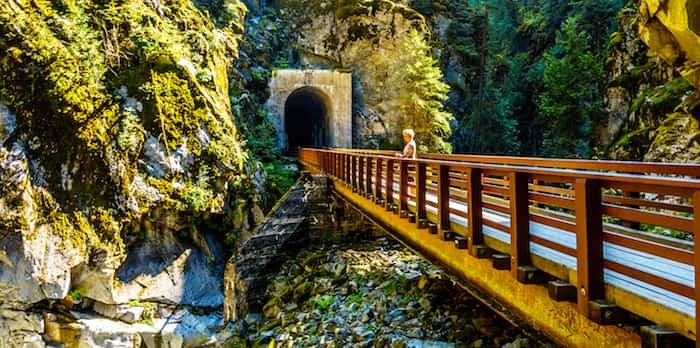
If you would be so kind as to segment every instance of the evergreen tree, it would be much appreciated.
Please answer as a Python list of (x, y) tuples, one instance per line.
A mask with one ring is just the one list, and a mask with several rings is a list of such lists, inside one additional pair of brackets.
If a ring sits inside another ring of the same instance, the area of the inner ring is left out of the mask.
[(447, 99), (449, 88), (447, 84), (441, 81), (443, 76), (441, 69), (437, 65), (437, 60), (432, 57), (430, 47), (424, 38), (416, 30), (412, 30), (404, 44), (405, 54), (404, 58), (405, 62), (402, 76), (408, 88), (400, 94), (402, 98), (401, 106), (409, 125), (415, 130), (420, 151), (436, 151), (446, 153), (451, 153), (451, 144), (445, 140), (451, 135), (450, 122), (452, 118), (451, 113), (444, 111), (443, 101)]
[(560, 157), (588, 157), (592, 120), (596, 120), (602, 112), (602, 101), (598, 83), (603, 77), (601, 60), (599, 55), (592, 52), (588, 33), (579, 27), (580, 16), (573, 16), (566, 20), (557, 34), (555, 46), (544, 57), (543, 90), (538, 100), (539, 113), (537, 119), (543, 130), (543, 139), (542, 150), (544, 155)]

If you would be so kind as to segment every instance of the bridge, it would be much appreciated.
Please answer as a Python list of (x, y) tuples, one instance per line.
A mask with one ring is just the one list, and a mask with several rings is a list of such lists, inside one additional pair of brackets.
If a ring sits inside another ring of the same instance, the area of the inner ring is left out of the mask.
[[(493, 156), (421, 154), (417, 160), (401, 159), (386, 151), (301, 148), (298, 159), (304, 169), (331, 177), (336, 192), (398, 238), (506, 306), (535, 327), (566, 346), (685, 346), (700, 345), (692, 342), (700, 328), (698, 299), (700, 276), (695, 270), (700, 264), (700, 247), (690, 240), (700, 233), (700, 165), (605, 161), (566, 160)], [(624, 328), (622, 324), (629, 321), (644, 325)]]

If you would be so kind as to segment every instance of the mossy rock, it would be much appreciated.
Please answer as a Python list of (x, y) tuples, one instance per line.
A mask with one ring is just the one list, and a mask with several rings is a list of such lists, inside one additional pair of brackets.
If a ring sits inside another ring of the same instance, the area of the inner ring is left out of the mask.
[(302, 283), (295, 287), (293, 292), (292, 299), (295, 303), (301, 303), (305, 302), (309, 298), (310, 298), (316, 285), (309, 281), (307, 281)]

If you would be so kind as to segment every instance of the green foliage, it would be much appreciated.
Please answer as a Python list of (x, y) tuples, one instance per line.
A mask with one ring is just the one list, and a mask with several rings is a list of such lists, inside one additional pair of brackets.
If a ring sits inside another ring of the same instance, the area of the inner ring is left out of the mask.
[[(519, 1), (499, 0), (460, 2), (445, 2), (414, 0), (411, 6), (428, 15), (434, 29), (439, 26), (443, 17), (452, 19), (443, 38), (435, 46), (441, 50), (442, 67), (447, 73), (447, 82), (453, 87), (447, 105), (455, 117), (453, 127), (455, 131), (451, 140), (457, 152), (511, 153), (541, 155), (545, 135), (539, 106), (545, 83), (546, 56), (552, 56), (558, 59), (577, 52), (564, 52), (556, 47), (557, 33), (569, 18), (577, 18), (578, 30), (587, 33), (586, 44), (593, 57), (602, 57), (608, 46), (609, 34), (615, 30), (615, 17), (623, 4), (621, 0), (561, 0)], [(604, 81), (602, 75), (591, 89), (598, 91), (602, 90)], [(604, 60), (598, 59), (594, 71), (598, 72)], [(585, 128), (596, 126), (597, 119), (592, 119)], [(548, 139), (549, 153), (556, 144)], [(550, 77), (555, 74), (550, 63)]]
[(70, 291), (69, 294), (73, 300), (80, 303), (87, 293), (87, 290), (83, 288), (78, 288)]
[(205, 188), (195, 185), (190, 184), (186, 184), (185, 188), (182, 190), (181, 197), (183, 204), (183, 208), (188, 210), (197, 211), (204, 211), (208, 206), (213, 196), (211, 191)]
[(276, 197), (280, 197), (295, 183), (296, 178), (293, 171), (285, 167), (280, 160), (276, 160), (271, 163), (265, 164), (264, 169), (268, 175), (266, 183), (266, 191)]
[(451, 145), (445, 141), (451, 134), (450, 122), (453, 116), (448, 112), (444, 111), (443, 101), (447, 99), (449, 88), (447, 84), (441, 81), (443, 76), (436, 59), (431, 56), (430, 48), (424, 37), (415, 29), (410, 32), (407, 41), (403, 44), (407, 54), (402, 59), (406, 61), (401, 75), (409, 89), (402, 92), (402, 111), (407, 115), (408, 125), (416, 131), (416, 137), (419, 141), (419, 147), (421, 151), (435, 151), (447, 153), (451, 152)]
[(600, 56), (592, 52), (588, 39), (588, 33), (579, 28), (580, 17), (569, 17), (557, 35), (556, 44), (545, 56), (545, 67), (543, 79), (543, 90), (538, 102), (539, 111), (538, 120), (544, 131), (544, 139), (542, 147), (543, 154), (558, 157), (588, 157), (592, 122), (599, 119), (603, 111), (602, 99), (598, 83), (604, 78)]
[(349, 303), (358, 303), (362, 301), (362, 299), (366, 294), (366, 292), (362, 290), (359, 291), (349, 296), (348, 299)]
[(323, 295), (325, 296), (316, 297), (315, 300), (316, 305), (317, 309), (321, 311), (325, 311), (330, 308), (330, 307), (335, 301), (335, 300), (334, 296), (330, 295)]

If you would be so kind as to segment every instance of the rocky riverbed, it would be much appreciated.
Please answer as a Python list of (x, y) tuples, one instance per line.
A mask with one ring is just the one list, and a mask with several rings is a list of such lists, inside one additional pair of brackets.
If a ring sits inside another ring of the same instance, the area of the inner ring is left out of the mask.
[(250, 314), (233, 325), (234, 335), (227, 343), (232, 346), (254, 346), (393, 347), (529, 347), (537, 345), (522, 331), (504, 320), (451, 281), (446, 275), (399, 244), (385, 237), (374, 236), (343, 243), (329, 243), (310, 247), (285, 264), (269, 285), (266, 292), (267, 301), (262, 314)]

